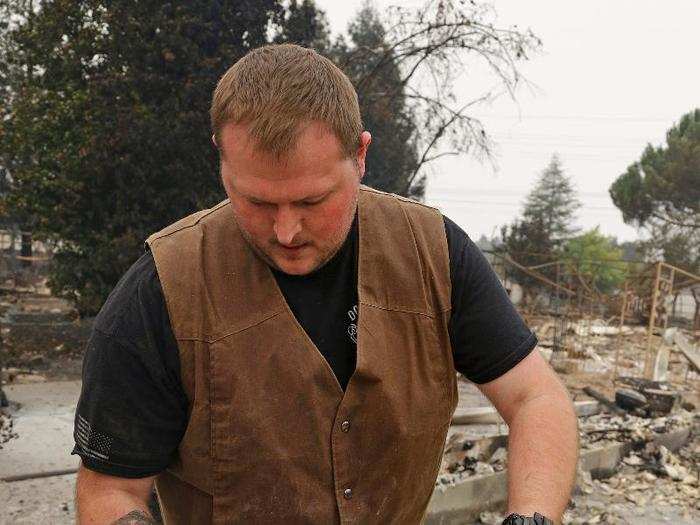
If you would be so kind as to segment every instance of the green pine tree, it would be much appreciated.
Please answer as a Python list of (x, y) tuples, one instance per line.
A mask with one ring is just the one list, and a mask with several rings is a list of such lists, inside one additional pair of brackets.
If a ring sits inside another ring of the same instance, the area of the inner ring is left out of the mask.
[[(542, 172), (533, 190), (527, 195), (521, 218), (517, 219), (511, 224), (501, 228), (502, 248), (523, 264), (529, 266), (554, 261), (558, 257), (565, 242), (575, 234), (577, 230), (573, 225), (576, 211), (580, 206), (575, 190), (562, 168), (560, 159), (555, 153), (547, 167)], [(548, 274), (547, 270), (542, 272)]]
[(565, 240), (569, 238), (577, 231), (573, 224), (576, 212), (580, 205), (573, 187), (569, 179), (564, 173), (558, 157), (555, 153), (547, 167), (541, 174), (534, 188), (527, 196), (523, 212), (523, 220), (527, 223), (540, 222), (547, 237), (555, 249), (559, 248)]

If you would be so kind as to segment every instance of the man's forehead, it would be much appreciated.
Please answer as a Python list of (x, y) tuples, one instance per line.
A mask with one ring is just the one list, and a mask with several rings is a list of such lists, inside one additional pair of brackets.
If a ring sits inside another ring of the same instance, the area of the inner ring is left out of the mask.
[(283, 159), (277, 159), (273, 154), (266, 154), (256, 149), (255, 143), (244, 125), (229, 125), (222, 134), (226, 154), (223, 160), (222, 167), (228, 174), (229, 181), (235, 191), (243, 196), (266, 202), (281, 202), (300, 201), (319, 197), (333, 190), (341, 183), (350, 167), (345, 164), (352, 161), (342, 157), (337, 139), (317, 127), (308, 127), (301, 135), (294, 152)]
[(308, 122), (300, 125), (297, 131), (295, 141), (291, 148), (280, 157), (276, 157), (273, 153), (261, 149), (259, 143), (249, 131), (249, 125), (244, 123), (230, 123), (224, 126), (221, 133), (222, 144), (221, 149), (225, 156), (255, 158), (261, 160), (266, 160), (276, 163), (288, 163), (320, 156), (326, 161), (339, 160), (343, 157), (341, 144), (334, 133), (324, 123), (316, 122)]
[(327, 178), (321, 179), (300, 181), (277, 181), (260, 178), (237, 177), (233, 176), (231, 182), (235, 191), (246, 198), (268, 203), (278, 204), (300, 202), (323, 197), (337, 187), (338, 181)]

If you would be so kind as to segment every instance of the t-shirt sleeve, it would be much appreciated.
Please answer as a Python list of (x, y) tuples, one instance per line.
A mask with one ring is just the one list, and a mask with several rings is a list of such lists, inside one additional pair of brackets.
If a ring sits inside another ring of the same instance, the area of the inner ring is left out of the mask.
[(84, 355), (82, 388), (76, 411), (74, 431), (75, 446), (72, 453), (81, 456), (84, 466), (95, 471), (121, 477), (136, 478), (154, 475), (165, 469), (172, 461), (187, 424), (187, 401), (181, 385), (177, 344), (173, 335), (153, 257), (148, 251), (125, 274), (110, 295), (97, 317)]
[(527, 326), (515, 308), (493, 269), (483, 254), (462, 229), (449, 219), (444, 217), (449, 250), (452, 291), (452, 310), (449, 325), (450, 337), (456, 369), (474, 383), (482, 384), (494, 380), (507, 372), (528, 355), (537, 344), (536, 336)]

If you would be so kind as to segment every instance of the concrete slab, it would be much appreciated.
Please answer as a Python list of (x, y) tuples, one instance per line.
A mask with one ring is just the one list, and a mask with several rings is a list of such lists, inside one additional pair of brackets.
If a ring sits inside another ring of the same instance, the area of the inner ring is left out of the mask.
[(76, 474), (59, 476), (8, 483), (0, 482), (0, 525), (17, 525), (21, 524), (32, 525), (40, 524), (61, 525), (74, 525), (76, 519), (75, 515), (74, 496)]
[[(504, 421), (493, 406), (461, 406), (461, 402), (453, 414), (452, 425), (487, 424), (497, 424)], [(599, 401), (576, 401), (573, 405), (578, 416), (590, 416), (598, 413), (600, 409)]]
[[(507, 470), (497, 473), (472, 477), (457, 485), (446, 487), (436, 487), (430, 500), (425, 525), (458, 525), (475, 523), (480, 512), (487, 510), (497, 510), (505, 504), (507, 497)], [(631, 449), (631, 443), (613, 443), (608, 445), (582, 451), (579, 460), (579, 465), (582, 470), (591, 472), (592, 477), (602, 478), (610, 476), (614, 471), (618, 463)], [(672, 451), (681, 447), (689, 438), (691, 430), (684, 428), (665, 434), (658, 434), (652, 439), (660, 444), (668, 445)]]
[(11, 385), (4, 387), (11, 405), (11, 412), (14, 422), (14, 428), (19, 436), (5, 443), (0, 451), (0, 480), (22, 479), (48, 473), (64, 472), (78, 469), (79, 457), (69, 455), (73, 447), (73, 428), (74, 412), (80, 392), (81, 381), (66, 381)]
[(579, 462), (580, 470), (590, 472), (592, 479), (605, 479), (611, 477), (615, 472), (619, 461), (629, 453), (632, 447), (630, 442), (624, 442), (609, 444), (583, 451), (580, 455)]
[(463, 525), (475, 523), (480, 513), (487, 510), (495, 510), (503, 505), (507, 497), (507, 474), (505, 470), (497, 473), (475, 477), (452, 487), (445, 489), (436, 488), (431, 498), (425, 521), (425, 525)]

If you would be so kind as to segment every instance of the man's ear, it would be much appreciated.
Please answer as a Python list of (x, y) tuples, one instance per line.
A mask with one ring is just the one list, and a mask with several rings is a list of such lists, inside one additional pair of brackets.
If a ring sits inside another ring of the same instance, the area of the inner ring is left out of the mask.
[(212, 134), (211, 138), (212, 142), (217, 149), (219, 149), (219, 145), (217, 144), (216, 135), (214, 134)]
[(357, 152), (356, 162), (360, 171), (360, 178), (364, 177), (366, 169), (366, 165), (365, 164), (367, 151), (372, 139), (370, 132), (366, 131), (363, 131), (360, 136), (360, 145)]

